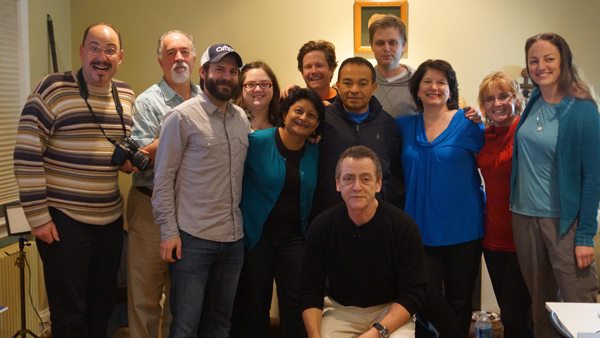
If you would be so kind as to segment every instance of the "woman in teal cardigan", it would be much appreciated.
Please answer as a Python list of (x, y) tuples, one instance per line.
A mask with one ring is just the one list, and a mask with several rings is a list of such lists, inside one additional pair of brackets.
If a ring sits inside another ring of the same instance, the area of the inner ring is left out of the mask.
[(299, 89), (292, 92), (282, 104), (282, 127), (259, 130), (249, 135), (249, 147), (245, 166), (241, 207), (243, 218), (246, 247), (245, 259), (240, 278), (232, 323), (231, 337), (264, 337), (268, 337), (269, 319), (273, 280), (277, 283), (277, 289), (281, 322), (280, 329), (284, 337), (306, 337), (299, 305), (299, 288), (304, 239), (308, 224), (317, 177), (318, 157), (318, 145), (306, 141), (309, 137), (318, 133), (318, 127), (324, 116), (324, 106), (318, 95), (308, 89)]
[(532, 299), (532, 311), (535, 337), (557, 337), (545, 308), (545, 301), (581, 302), (596, 302), (598, 291), (598, 280), (594, 264), (594, 236), (597, 230), (597, 214), (600, 197), (600, 117), (597, 104), (589, 87), (581, 81), (573, 64), (571, 50), (563, 38), (553, 33), (545, 33), (528, 38), (525, 48), (528, 73), (536, 86), (518, 125), (515, 138), (511, 182), (511, 210), (513, 214), (513, 232), (520, 266)]

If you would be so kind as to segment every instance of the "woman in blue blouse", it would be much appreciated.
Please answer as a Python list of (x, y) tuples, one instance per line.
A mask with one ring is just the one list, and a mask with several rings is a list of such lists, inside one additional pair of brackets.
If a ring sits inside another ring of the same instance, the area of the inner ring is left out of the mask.
[(304, 247), (304, 236), (307, 228), (317, 177), (318, 155), (318, 145), (306, 141), (308, 137), (318, 133), (318, 127), (324, 117), (324, 106), (318, 95), (308, 89), (296, 89), (282, 104), (282, 127), (259, 130), (249, 135), (249, 147), (245, 166), (241, 207), (243, 219), (246, 247), (245, 259), (240, 278), (232, 326), (232, 337), (268, 337), (269, 315), (272, 294), (273, 278), (276, 282), (281, 322), (280, 331), (284, 337), (306, 337), (299, 304), (299, 292), (302, 256)]
[(518, 124), (514, 144), (513, 167), (511, 182), (511, 204), (513, 231), (518, 258), (524, 278), (532, 298), (532, 312), (535, 337), (557, 337), (544, 305), (547, 301), (596, 302), (598, 291), (598, 280), (594, 264), (594, 237), (598, 227), (597, 215), (600, 196), (600, 119), (597, 105), (588, 86), (579, 79), (570, 48), (563, 38), (553, 32), (536, 35), (528, 39), (525, 46), (527, 69), (532, 81), (536, 86)]
[(410, 90), (420, 113), (415, 116), (398, 117), (397, 122), (402, 141), (402, 160), (406, 190), (406, 210), (416, 221), (421, 231), (425, 251), (428, 280), (426, 307), (423, 314), (431, 321), (442, 337), (466, 337), (470, 326), (472, 291), (479, 267), (483, 231), (483, 216), (484, 204), (480, 178), (477, 169), (475, 154), (481, 149), (484, 139), (484, 129), (482, 124), (475, 124), (465, 118), (463, 110), (458, 109), (458, 85), (455, 73), (450, 64), (442, 60), (427, 60), (419, 67), (410, 80)]

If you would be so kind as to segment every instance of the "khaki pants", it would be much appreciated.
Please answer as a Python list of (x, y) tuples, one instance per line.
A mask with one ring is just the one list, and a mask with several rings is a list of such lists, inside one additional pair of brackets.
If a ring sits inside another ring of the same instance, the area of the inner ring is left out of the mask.
[(550, 218), (532, 217), (513, 213), (512, 221), (514, 238), (521, 270), (532, 300), (532, 312), (534, 327), (534, 336), (544, 338), (557, 336), (545, 307), (545, 302), (582, 302), (595, 303), (598, 292), (598, 281), (594, 263), (583, 270), (578, 270), (574, 250), (574, 241), (577, 224), (575, 223), (565, 235), (561, 237), (558, 233), (559, 218)]
[[(152, 211), (151, 198), (132, 187), (129, 193), (127, 209), (128, 231), (128, 316), (130, 338), (158, 338), (160, 317), (163, 313), (162, 338), (168, 337), (168, 330), (171, 320), (168, 300), (170, 288), (168, 268), (168, 264), (161, 259), (159, 254), (160, 238), (160, 226), (154, 223)], [(163, 309), (159, 303), (164, 291), (166, 298)]]
[[(321, 334), (322, 338), (353, 338), (358, 336), (370, 329), (374, 323), (382, 319), (385, 315), (391, 305), (391, 303), (364, 308), (352, 306), (343, 306), (332, 299), (326, 296), (325, 306), (321, 324)], [(415, 338), (415, 327), (414, 318), (395, 331), (390, 333), (390, 338)]]

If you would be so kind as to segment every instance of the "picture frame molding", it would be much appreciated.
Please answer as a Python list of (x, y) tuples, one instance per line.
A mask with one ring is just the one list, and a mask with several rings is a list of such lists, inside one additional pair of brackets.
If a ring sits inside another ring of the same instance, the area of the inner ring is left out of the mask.
[[(396, 14), (405, 25), (407, 32), (407, 37), (409, 28), (408, 21), (408, 0), (373, 1), (371, 0), (355, 0), (354, 5), (354, 52), (359, 54), (372, 53), (369, 43), (363, 44), (361, 37), (365, 28), (368, 36), (368, 28), (365, 23), (365, 26), (363, 30), (362, 13), (365, 8), (392, 7), (398, 7), (398, 13)], [(403, 59), (408, 55), (408, 45), (405, 44)], [(393, 13), (385, 13), (389, 15)]]

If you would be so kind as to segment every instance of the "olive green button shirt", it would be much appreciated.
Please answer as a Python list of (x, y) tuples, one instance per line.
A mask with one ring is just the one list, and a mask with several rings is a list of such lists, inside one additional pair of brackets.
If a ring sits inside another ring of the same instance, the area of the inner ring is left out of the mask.
[(161, 238), (165, 240), (178, 235), (180, 230), (199, 238), (221, 242), (232, 242), (243, 238), (243, 221), (239, 206), (241, 197), (243, 174), (248, 145), (248, 135), (251, 131), (249, 122), (243, 110), (231, 103), (227, 104), (226, 112), (222, 112), (211, 102), (206, 94), (202, 92), (197, 96), (184, 102), (166, 114), (160, 132), (160, 140), (155, 162), (155, 186), (152, 202), (155, 221), (161, 228)]

